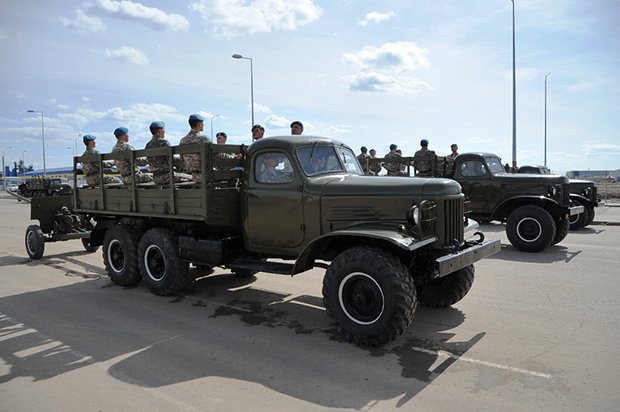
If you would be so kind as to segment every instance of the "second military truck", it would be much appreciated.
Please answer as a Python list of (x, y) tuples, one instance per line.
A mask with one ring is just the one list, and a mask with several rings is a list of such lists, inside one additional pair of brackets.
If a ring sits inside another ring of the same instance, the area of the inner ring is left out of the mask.
[[(165, 185), (139, 184), (79, 188), (65, 205), (75, 216), (76, 226), (84, 227), (80, 222), (97, 222), (89, 236), (89, 246), (102, 245), (104, 266), (112, 281), (118, 285), (131, 286), (143, 280), (153, 293), (160, 295), (177, 294), (192, 281), (189, 264), (226, 267), (239, 276), (250, 276), (259, 271), (292, 276), (316, 267), (326, 268), (322, 291), (326, 312), (337, 321), (348, 340), (365, 345), (382, 345), (403, 333), (412, 321), (417, 304), (433, 307), (446, 307), (459, 301), (469, 292), (474, 279), (474, 262), (499, 251), (499, 240), (485, 240), (481, 233), (472, 231), (478, 225), (466, 215), (465, 198), (458, 183), (449, 179), (427, 179), (418, 182), (407, 178), (365, 177), (352, 150), (336, 140), (307, 136), (284, 136), (261, 139), (249, 146), (198, 144), (82, 157), (81, 161), (128, 160), (133, 165), (138, 157), (161, 156), (168, 158), (172, 173), (174, 156), (190, 153), (200, 153), (203, 182)], [(41, 198), (33, 202), (31, 215), (46, 227), (32, 225), (26, 232), (26, 247), (31, 258), (41, 257), (44, 243), (58, 237), (56, 219), (60, 205)]]

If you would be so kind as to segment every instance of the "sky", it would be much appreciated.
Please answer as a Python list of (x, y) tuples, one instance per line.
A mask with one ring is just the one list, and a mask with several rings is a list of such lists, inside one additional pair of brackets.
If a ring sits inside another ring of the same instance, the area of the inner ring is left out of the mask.
[[(252, 95), (255, 122), (265, 126), (267, 136), (289, 134), (292, 120), (302, 120), (305, 134), (335, 138), (351, 146), (357, 154), (363, 144), (383, 157), (391, 143), (397, 144), (405, 156), (412, 156), (424, 137), (439, 156), (450, 153), (450, 144), (458, 143), (460, 152), (496, 152), (506, 163), (512, 160), (512, 4), (510, 0), (379, 1), (351, 0), (181, 0), (174, 1), (92, 0), (82, 1), (2, 0), (0, 6), (0, 145), (8, 165), (22, 158), (36, 169), (43, 168), (43, 138), (44, 134), (46, 168), (69, 166), (74, 152), (83, 153), (82, 134), (94, 134), (99, 152), (110, 152), (115, 142), (113, 130), (120, 125), (129, 128), (130, 143), (141, 149), (151, 137), (147, 126), (154, 120), (165, 121), (167, 140), (176, 145), (189, 129), (187, 118), (194, 112), (206, 116), (205, 133), (227, 132), (231, 144), (251, 144)], [(545, 163), (545, 74), (547, 78), (547, 166), (556, 173), (572, 170), (615, 170), (620, 168), (620, 4), (615, 0), (515, 0), (516, 66), (516, 157), (519, 165)], [(238, 53), (253, 60), (231, 58)]]

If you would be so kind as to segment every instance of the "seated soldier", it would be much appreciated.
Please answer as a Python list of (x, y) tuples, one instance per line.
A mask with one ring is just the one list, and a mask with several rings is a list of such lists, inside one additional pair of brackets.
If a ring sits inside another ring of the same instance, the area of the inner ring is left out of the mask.
[[(180, 140), (180, 145), (192, 144), (204, 142), (208, 143), (212, 140), (201, 133), (204, 129), (204, 117), (198, 114), (191, 114), (188, 121), (191, 129), (186, 136)], [(202, 167), (200, 157), (200, 153), (186, 153), (181, 156), (183, 163), (183, 169), (186, 173), (191, 174), (194, 181), (200, 183), (203, 181), (202, 172)]]
[[(170, 184), (170, 167), (168, 157), (169, 156), (159, 155), (157, 156), (147, 156), (150, 172), (152, 172), (154, 182), (158, 184)], [(149, 149), (163, 147), (168, 147), (172, 145), (165, 138), (165, 124), (160, 121), (153, 121), (150, 126), (150, 130), (152, 134), (152, 139), (146, 144), (145, 149)], [(192, 176), (188, 174), (173, 172), (174, 183), (187, 182), (192, 182)]]
[[(130, 161), (128, 160), (115, 160), (114, 162), (121, 176), (121, 178), (124, 184), (131, 184), (134, 175), (135, 177), (135, 183), (146, 183), (154, 181), (151, 173), (141, 173), (139, 166), (143, 166), (147, 164), (146, 158), (136, 158), (134, 163), (136, 168), (132, 172)], [(117, 138), (117, 142), (113, 148), (112, 153), (118, 152), (135, 151), (134, 147), (128, 143), (129, 136), (128, 135), (128, 129), (124, 127), (119, 127), (114, 130), (114, 134)]]
[[(82, 161), (84, 177), (88, 185), (92, 187), (98, 186), (100, 183), (100, 163), (97, 161), (86, 162)], [(83, 135), (83, 142), (86, 147), (86, 149), (82, 156), (93, 155), (97, 155), (100, 153), (95, 149), (96, 143), (96, 137), (89, 134)], [(119, 179), (104, 175), (104, 184), (115, 183), (120, 183)]]
[(277, 169), (278, 165), (286, 160), (283, 155), (276, 153), (268, 153), (260, 156), (256, 163), (257, 167), (256, 179), (260, 183), (287, 183), (292, 181), (291, 177), (282, 171)]

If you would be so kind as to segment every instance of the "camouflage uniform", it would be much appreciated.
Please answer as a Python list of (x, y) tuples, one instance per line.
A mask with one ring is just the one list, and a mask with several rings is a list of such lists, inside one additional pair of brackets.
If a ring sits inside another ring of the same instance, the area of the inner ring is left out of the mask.
[[(129, 160), (115, 160), (115, 165), (120, 173), (123, 183), (127, 184), (131, 184), (132, 180), (132, 172), (130, 162)], [(135, 178), (136, 183), (146, 183), (154, 181), (151, 173), (142, 173), (139, 169), (139, 165), (143, 166), (147, 164), (146, 158), (135, 158)], [(133, 151), (135, 150), (133, 146), (125, 142), (118, 140), (116, 144), (113, 148), (112, 153), (118, 152)]]
[(258, 181), (261, 183), (287, 183), (292, 180), (286, 175), (276, 170), (271, 170), (266, 168), (260, 173)]
[[(387, 171), (388, 176), (403, 176), (401, 171), (400, 162), (396, 161), (397, 162), (391, 162), (385, 161), (383, 166)], [(390, 152), (384, 156), (385, 158), (400, 159), (403, 157), (395, 152)]]
[(377, 159), (369, 156), (368, 161), (368, 167), (369, 171), (368, 174), (371, 175), (377, 175), (381, 172), (382, 168)]
[[(166, 156), (147, 156), (150, 171), (152, 172), (154, 182), (158, 184), (170, 184), (170, 175), (168, 157)], [(171, 146), (167, 139), (159, 139), (153, 135), (153, 138), (146, 144), (145, 149), (149, 149), (163, 147)], [(174, 183), (187, 182), (192, 181), (192, 176), (188, 174), (174, 172)]]
[(366, 154), (362, 153), (360, 153), (357, 157), (358, 160), (360, 164), (365, 175), (369, 175), (369, 164), (370, 156)]
[(435, 152), (423, 147), (415, 153), (414, 157), (414, 161), (413, 165), (416, 171), (416, 176), (433, 176), (433, 164), (436, 158)]
[[(191, 174), (194, 181), (199, 183), (203, 181), (202, 176), (200, 153), (189, 153), (181, 155), (183, 163), (183, 171), (188, 174)], [(200, 131), (192, 129), (187, 135), (180, 140), (180, 145), (203, 143), (201, 142), (211, 143), (211, 139), (200, 133)]]
[[(100, 179), (99, 175), (100, 171), (99, 162), (95, 161), (90, 162), (82, 162), (83, 166), (83, 173), (86, 181), (89, 186), (94, 187), (100, 185)], [(83, 156), (98, 155), (99, 153), (97, 150), (89, 148), (88, 147), (82, 155)], [(119, 181), (113, 177), (104, 175), (104, 184), (115, 183), (119, 183)]]

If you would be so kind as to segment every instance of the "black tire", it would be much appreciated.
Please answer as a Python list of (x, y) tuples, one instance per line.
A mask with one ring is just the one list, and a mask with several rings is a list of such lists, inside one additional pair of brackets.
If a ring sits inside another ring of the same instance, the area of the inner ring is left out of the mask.
[(112, 282), (117, 285), (122, 286), (132, 286), (136, 284), (140, 281), (141, 277), (138, 265), (138, 242), (135, 234), (129, 229), (121, 225), (117, 225), (106, 231), (103, 244), (103, 259), (105, 268)]
[(83, 247), (86, 251), (91, 253), (96, 252), (99, 248), (99, 246), (91, 246), (90, 238), (83, 238), (81, 239)]
[(247, 269), (234, 269), (233, 271), (232, 269), (232, 273), (235, 277), (242, 278), (248, 278), (253, 276), (258, 272)]
[(421, 288), (417, 289), (418, 300), (420, 304), (427, 307), (442, 308), (450, 306), (461, 300), (469, 291), (473, 285), (475, 269), (473, 265), (468, 266), (443, 277), (435, 279), (427, 283)]
[(594, 221), (595, 213), (596, 215), (594, 207), (589, 207), (587, 208), (588, 212), (588, 220), (586, 224), (586, 226), (589, 226)]
[(556, 233), (554, 238), (552, 242), (552, 246), (553, 245), (560, 243), (567, 235), (569, 231), (569, 219), (567, 215), (560, 220), (556, 222)]
[(550, 214), (544, 209), (538, 206), (526, 205), (518, 208), (511, 213), (507, 220), (506, 232), (509, 240), (513, 246), (519, 250), (527, 252), (538, 252), (547, 248), (551, 243), (555, 236), (556, 229), (554, 220)]
[(184, 289), (191, 281), (189, 274), (189, 264), (181, 260), (179, 256), (178, 245), (178, 239), (172, 231), (164, 228), (154, 228), (147, 231), (142, 237), (139, 243), (139, 260), (140, 272), (144, 281), (152, 292), (157, 295), (166, 296), (178, 293)]
[(403, 264), (391, 254), (381, 249), (366, 247), (358, 247), (342, 252), (332, 261), (327, 270), (323, 282), (323, 301), (328, 315), (335, 318), (344, 332), (346, 339), (362, 345), (379, 346), (393, 340), (404, 332), (413, 320), (417, 302), (415, 289), (412, 278)]
[(36, 260), (41, 259), (44, 253), (45, 245), (45, 239), (43, 233), (41, 229), (38, 225), (29, 225), (26, 231), (25, 238), (25, 242), (26, 250), (30, 258)]
[(576, 205), (583, 205), (584, 207), (584, 212), (576, 215), (571, 215), (569, 218), (570, 230), (579, 230), (583, 228), (587, 225), (589, 218), (588, 208), (584, 205), (580, 202), (576, 201), (571, 204)]

